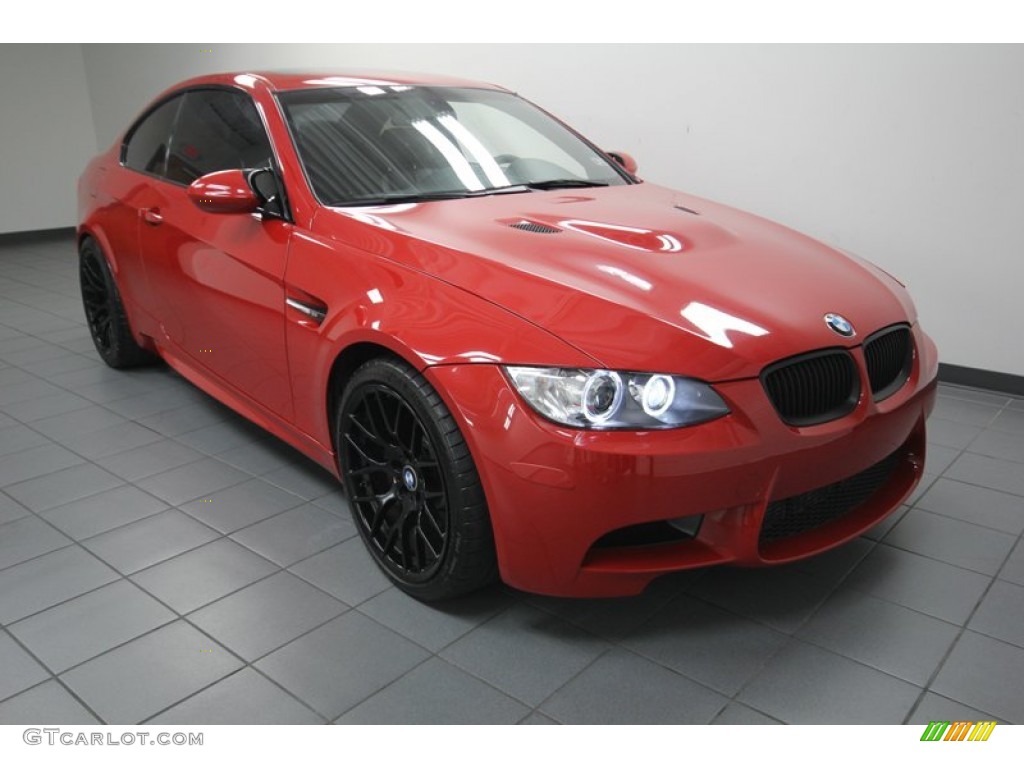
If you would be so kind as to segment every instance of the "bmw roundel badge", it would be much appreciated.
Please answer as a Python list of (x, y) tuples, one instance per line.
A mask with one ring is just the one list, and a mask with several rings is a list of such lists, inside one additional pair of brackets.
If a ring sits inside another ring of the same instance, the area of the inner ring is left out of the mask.
[(853, 325), (844, 317), (838, 314), (833, 313), (829, 313), (824, 316), (825, 322), (831, 330), (844, 337), (851, 337), (855, 335), (855, 331)]

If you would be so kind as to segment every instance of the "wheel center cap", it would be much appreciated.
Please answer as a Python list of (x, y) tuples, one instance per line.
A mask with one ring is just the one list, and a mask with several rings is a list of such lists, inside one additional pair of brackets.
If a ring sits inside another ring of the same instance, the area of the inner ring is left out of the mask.
[(407, 491), (415, 491), (418, 486), (418, 477), (415, 471), (412, 467), (407, 465), (401, 471), (401, 479)]

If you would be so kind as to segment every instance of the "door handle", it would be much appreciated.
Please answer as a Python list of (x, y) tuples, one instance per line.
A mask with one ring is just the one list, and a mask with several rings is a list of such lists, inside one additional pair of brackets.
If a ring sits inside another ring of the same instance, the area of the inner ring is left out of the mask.
[(164, 221), (162, 216), (157, 208), (147, 208), (142, 210), (142, 218), (148, 223), (155, 226), (160, 224)]

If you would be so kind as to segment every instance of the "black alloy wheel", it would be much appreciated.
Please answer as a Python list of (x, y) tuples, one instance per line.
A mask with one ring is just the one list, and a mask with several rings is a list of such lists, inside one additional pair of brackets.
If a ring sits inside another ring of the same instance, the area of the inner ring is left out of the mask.
[(105, 279), (94, 249), (82, 253), (80, 268), (80, 278), (84, 309), (89, 328), (95, 345), (101, 356), (109, 352), (112, 342), (110, 297)]
[(90, 237), (82, 241), (79, 251), (79, 276), (84, 310), (88, 327), (97, 352), (108, 365), (114, 368), (127, 368), (150, 362), (153, 358), (151, 354), (138, 345), (131, 331), (116, 284), (106, 260), (98, 245)]
[(474, 590), (493, 580), (496, 573), (493, 540), (482, 488), (469, 451), (448, 409), (423, 377), (401, 362), (380, 358), (363, 365), (351, 378), (340, 401), (336, 424), (336, 444), (347, 497), (356, 525), (373, 558), (400, 588), (421, 600), (441, 600)]

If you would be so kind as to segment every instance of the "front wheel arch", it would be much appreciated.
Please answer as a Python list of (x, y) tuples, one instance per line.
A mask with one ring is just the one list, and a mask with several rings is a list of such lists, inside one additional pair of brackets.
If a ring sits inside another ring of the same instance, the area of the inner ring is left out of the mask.
[(387, 347), (371, 342), (358, 342), (347, 347), (338, 354), (333, 363), (328, 378), (325, 402), (326, 416), (331, 447), (335, 454), (339, 473), (341, 469), (334, 424), (338, 404), (342, 393), (352, 375), (364, 364), (374, 359), (389, 359), (411, 365), (412, 364)]
[[(496, 581), (498, 571), (492, 525), (484, 491), (469, 445), (443, 397), (419, 371), (393, 355), (370, 357), (352, 372), (337, 396), (331, 431), (341, 477), (356, 527), (372, 558), (390, 579), (407, 594), (424, 601), (444, 600), (470, 592)], [(427, 540), (431, 530), (440, 534), (428, 549), (415, 543)]]

